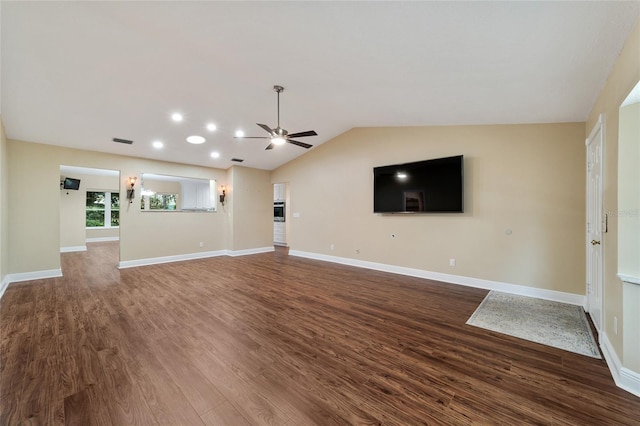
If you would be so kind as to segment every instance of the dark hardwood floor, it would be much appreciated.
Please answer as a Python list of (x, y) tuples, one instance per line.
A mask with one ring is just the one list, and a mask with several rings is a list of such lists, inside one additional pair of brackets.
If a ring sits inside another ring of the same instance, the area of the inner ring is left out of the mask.
[(286, 256), (285, 251), (242, 257), (223, 257), (117, 270), (117, 243), (92, 243), (87, 252), (62, 254), (63, 277), (10, 285), (0, 303), (0, 407), (2, 424), (147, 425), (284, 425), (381, 424), (396, 425), (507, 424), (586, 425), (640, 424), (640, 399), (615, 387), (605, 362), (465, 325), (487, 291)]

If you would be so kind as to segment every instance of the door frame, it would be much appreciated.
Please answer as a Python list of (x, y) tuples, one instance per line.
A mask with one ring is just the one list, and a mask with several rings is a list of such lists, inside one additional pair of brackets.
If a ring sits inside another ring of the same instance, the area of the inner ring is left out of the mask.
[[(591, 243), (590, 239), (589, 224), (589, 220), (590, 216), (589, 209), (590, 198), (589, 193), (589, 175), (590, 171), (589, 158), (590, 145), (594, 142), (600, 144), (601, 157), (600, 160), (600, 183), (596, 199), (600, 200), (599, 207), (601, 219), (604, 219), (604, 189), (605, 139), (605, 131), (604, 114), (601, 113), (589, 135), (585, 140), (586, 152), (586, 225), (585, 229), (586, 257), (586, 289), (585, 308), (591, 317), (599, 335), (604, 332), (604, 317), (603, 313), (604, 301), (604, 252), (604, 235), (600, 239), (600, 245), (601, 255), (598, 260), (600, 264), (596, 269), (599, 275), (595, 278), (599, 281), (601, 298), (597, 299), (600, 306), (594, 306), (596, 301), (591, 298), (593, 284), (590, 280), (592, 267), (591, 260), (589, 253)], [(603, 220), (592, 226), (599, 226), (602, 234), (605, 232), (603, 225)], [(592, 315), (594, 308), (597, 309), (598, 317), (594, 319)], [(595, 137), (599, 134), (599, 138)]]

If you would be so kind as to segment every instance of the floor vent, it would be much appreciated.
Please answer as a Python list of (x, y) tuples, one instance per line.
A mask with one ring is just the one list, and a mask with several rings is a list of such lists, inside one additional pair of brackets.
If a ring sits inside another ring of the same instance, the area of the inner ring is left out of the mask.
[(119, 138), (112, 138), (113, 142), (121, 143), (125, 144), (129, 144), (129, 145), (133, 144), (133, 142), (132, 140), (128, 140)]

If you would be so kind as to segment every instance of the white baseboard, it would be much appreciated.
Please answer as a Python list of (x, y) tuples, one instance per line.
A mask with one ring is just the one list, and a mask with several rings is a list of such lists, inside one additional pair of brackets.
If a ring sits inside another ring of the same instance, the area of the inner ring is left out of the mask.
[(170, 256), (123, 261), (119, 262), (118, 268), (121, 269), (140, 266), (144, 266), (165, 263), (198, 259), (221, 256), (228, 256), (235, 257), (270, 252), (274, 251), (273, 246), (266, 247), (240, 250), (221, 250)]
[(112, 237), (100, 237), (90, 238), (86, 238), (85, 242), (87, 243), (98, 242), (117, 241), (119, 241), (119, 237), (118, 236), (114, 236)]
[(87, 249), (86, 245), (84, 246), (73, 246), (61, 247), (60, 249), (60, 253), (76, 252), (87, 251)]
[(175, 262), (179, 261), (192, 260), (213, 257), (227, 255), (226, 250), (219, 250), (215, 251), (200, 252), (187, 254), (150, 258), (125, 261), (120, 261), (117, 268), (121, 269), (133, 267)]
[(639, 397), (640, 397), (640, 374), (637, 373), (622, 366), (622, 364), (617, 354), (613, 348), (605, 332), (601, 334), (599, 338), (602, 351), (613, 378), (617, 386)]
[(63, 276), (61, 269), (53, 269), (51, 270), (47, 270), (21, 273), (7, 274), (0, 283), (0, 299), (3, 296), (10, 283), (19, 282), (42, 279), (61, 277)]
[(273, 252), (275, 247), (271, 246), (267, 246), (269, 247), (256, 248), (252, 249), (236, 250), (235, 251), (231, 250), (227, 250), (226, 253), (227, 255), (232, 257), (249, 255), (269, 252)]
[(369, 269), (450, 283), (520, 295), (539, 298), (554, 301), (576, 305), (584, 306), (586, 296), (569, 293), (536, 288), (469, 277), (455, 275), (385, 264), (360, 260), (294, 250), (290, 250), (289, 254), (295, 256), (337, 263)]
[(4, 275), (6, 276), (0, 281), (0, 299), (1, 299), (5, 291), (10, 283), (9, 278), (8, 280), (8, 275)]
[(62, 272), (60, 268), (56, 269), (38, 271), (21, 273), (8, 274), (5, 278), (10, 283), (50, 278), (61, 277), (63, 276)]

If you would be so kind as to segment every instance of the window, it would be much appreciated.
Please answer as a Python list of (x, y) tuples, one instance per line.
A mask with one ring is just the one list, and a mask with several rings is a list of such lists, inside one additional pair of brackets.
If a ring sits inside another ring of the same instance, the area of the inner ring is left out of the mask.
[(141, 199), (141, 210), (177, 210), (177, 204), (178, 194), (168, 194), (154, 193), (149, 195), (143, 195)]
[(86, 227), (119, 227), (119, 193), (115, 192), (101, 191), (87, 191), (86, 196)]

